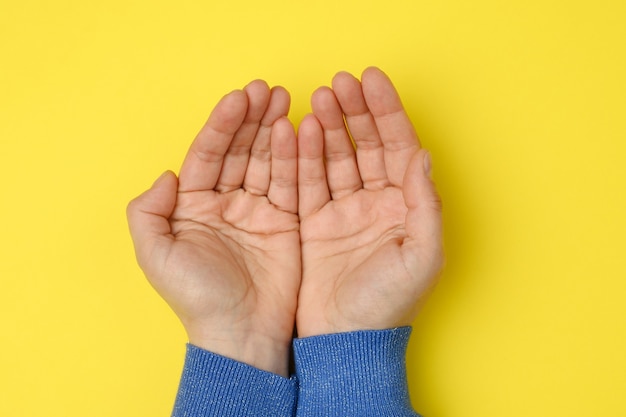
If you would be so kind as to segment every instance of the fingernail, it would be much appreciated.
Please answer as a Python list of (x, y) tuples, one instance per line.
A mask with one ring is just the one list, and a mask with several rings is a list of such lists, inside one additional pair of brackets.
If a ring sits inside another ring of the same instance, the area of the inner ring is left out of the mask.
[(426, 151), (424, 158), (424, 171), (427, 177), (431, 178), (432, 168), (432, 162), (430, 152)]

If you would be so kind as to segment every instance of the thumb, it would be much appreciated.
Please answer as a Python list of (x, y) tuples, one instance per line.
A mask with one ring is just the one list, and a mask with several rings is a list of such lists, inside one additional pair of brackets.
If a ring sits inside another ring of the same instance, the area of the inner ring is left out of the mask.
[(425, 269), (433, 275), (443, 266), (442, 210), (442, 204), (434, 183), (431, 178), (431, 160), (430, 155), (425, 149), (421, 149), (413, 155), (408, 165), (403, 182), (403, 195), (408, 209), (405, 227), (408, 238), (402, 247), (409, 253), (406, 253), (408, 264), (421, 269)]
[(170, 171), (166, 171), (155, 181), (152, 187), (131, 201), (127, 208), (127, 217), (130, 231), (139, 264), (143, 267), (150, 256), (158, 239), (165, 237), (171, 233), (169, 218), (173, 212), (175, 206), (178, 183), (176, 175)]

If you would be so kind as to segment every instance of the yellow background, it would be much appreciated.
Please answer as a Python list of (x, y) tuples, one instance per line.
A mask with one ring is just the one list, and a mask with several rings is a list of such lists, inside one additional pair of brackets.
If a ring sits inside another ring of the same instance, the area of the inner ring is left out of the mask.
[(174, 316), (147, 283), (135, 263), (124, 215), (126, 202), (146, 188), (164, 169), (178, 169), (189, 143), (220, 96), (258, 77), (286, 87), (293, 95), (291, 118), (297, 124), (308, 110), (310, 93), (340, 69), (359, 73), (368, 65), (378, 65), (393, 78), (424, 144), (433, 153), (435, 177), (444, 200), (448, 264), (440, 285), (416, 323), (409, 354), (409, 377), (413, 403), (426, 417), (626, 416), (626, 80), (626, 6), (619, 0), (574, 1), (516, 0), (255, 1), (0, 1), (0, 354), (0, 416), (166, 416), (170, 413), (182, 365), (186, 335)]

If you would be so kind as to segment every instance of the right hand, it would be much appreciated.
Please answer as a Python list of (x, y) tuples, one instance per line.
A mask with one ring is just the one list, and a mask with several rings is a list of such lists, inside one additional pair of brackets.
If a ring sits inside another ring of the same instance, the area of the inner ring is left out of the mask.
[(440, 201), (430, 177), (429, 158), (420, 145), (412, 125), (391, 82), (383, 72), (375, 68), (368, 68), (363, 74), (361, 83), (348, 73), (340, 73), (333, 79), (333, 89), (319, 88), (312, 97), (313, 114), (303, 119), (298, 132), (299, 208), (303, 270), (297, 315), (298, 337), (360, 330), (382, 329), (410, 325), (434, 283), (443, 262)]

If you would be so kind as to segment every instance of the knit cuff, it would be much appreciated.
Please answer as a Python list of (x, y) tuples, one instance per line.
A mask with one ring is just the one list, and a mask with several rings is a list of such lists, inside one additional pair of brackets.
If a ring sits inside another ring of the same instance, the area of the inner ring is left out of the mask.
[(363, 331), (324, 335), (294, 340), (296, 371), (299, 385), (297, 417), (342, 416), (376, 417), (389, 416), (415, 417), (420, 416), (413, 411), (410, 401), (406, 376), (406, 350), (411, 331), (409, 326), (395, 329)]
[(172, 417), (229, 416), (265, 416), (269, 417), (292, 416), (295, 410), (296, 382), (294, 378), (288, 379), (272, 373), (260, 370), (251, 366), (207, 351), (188, 343), (184, 367)]

